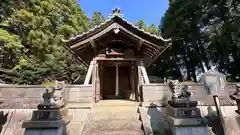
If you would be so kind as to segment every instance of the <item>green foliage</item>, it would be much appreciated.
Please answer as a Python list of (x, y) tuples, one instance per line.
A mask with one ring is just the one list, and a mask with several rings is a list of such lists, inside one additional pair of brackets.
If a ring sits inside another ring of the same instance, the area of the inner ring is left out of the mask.
[[(7, 83), (30, 84), (38, 84), (46, 77), (52, 80), (54, 79), (65, 80), (70, 83), (74, 81), (73, 74), (76, 72), (82, 75), (86, 69), (82, 67), (80, 63), (73, 63), (74, 59), (64, 48), (60, 38), (66, 39), (81, 33), (85, 31), (89, 28), (90, 24), (87, 17), (76, 2), (75, 0), (21, 0), (19, 1), (1, 1), (0, 4), (0, 24), (2, 24), (0, 28), (0, 41), (3, 41), (3, 50), (0, 52), (4, 55), (8, 54), (9, 60), (2, 62), (0, 69), (0, 72), (5, 73), (0, 76), (0, 79)], [(77, 69), (80, 71), (75, 71), (72, 69)], [(4, 66), (10, 64), (12, 66)], [(80, 69), (76, 67), (81, 67)]]
[(100, 13), (102, 12), (94, 12), (91, 20), (91, 27), (98, 26), (99, 25), (105, 21), (104, 16)]
[[(235, 25), (239, 16), (237, 16), (236, 12), (231, 12), (231, 10), (236, 4), (240, 5), (236, 1), (228, 0), (217, 1), (213, 0), (197, 0), (193, 1), (189, 0), (169, 0), (169, 7), (163, 18), (159, 27), (163, 36), (166, 38), (172, 37), (173, 46), (168, 52), (168, 54), (171, 54), (171, 60), (159, 60), (158, 64), (161, 66), (156, 66), (155, 70), (159, 72), (163, 75), (169, 74), (169, 76), (172, 76), (172, 73), (178, 71), (180, 77), (180, 70), (186, 69), (186, 73), (187, 77), (181, 79), (186, 80), (196, 80), (196, 72), (202, 72), (204, 67), (203, 61), (209, 69), (211, 65), (217, 65), (218, 69), (223, 73), (228, 75), (234, 81), (239, 81), (238, 76), (240, 76), (240, 72), (238, 69), (240, 61), (239, 34), (240, 36), (239, 26)], [(167, 70), (162, 67), (172, 67), (172, 70)], [(174, 60), (176, 62), (170, 62)], [(167, 61), (164, 63), (161, 61)]]
[(146, 31), (154, 35), (157, 35), (158, 33), (158, 29), (157, 28), (154, 24), (150, 24), (147, 28)]
[(156, 26), (154, 24), (150, 24), (148, 27), (145, 23), (144, 20), (138, 20), (140, 21), (136, 21), (138, 22), (134, 25), (138, 27), (138, 28), (150, 33), (150, 34), (157, 35), (158, 34), (158, 30)]
[(145, 24), (144, 20), (140, 20), (136, 22), (138, 23), (134, 24), (140, 29), (146, 30), (147, 28), (146, 24)]

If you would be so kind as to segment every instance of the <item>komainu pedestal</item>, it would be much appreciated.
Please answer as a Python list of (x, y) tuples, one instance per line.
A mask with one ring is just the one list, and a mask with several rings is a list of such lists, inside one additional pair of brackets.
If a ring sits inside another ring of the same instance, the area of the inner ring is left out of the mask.
[(38, 106), (38, 110), (33, 111), (32, 117), (31, 120), (23, 122), (23, 123), (22, 127), (26, 129), (25, 131), (25, 135), (38, 134), (42, 134), (61, 135), (66, 135), (68, 134), (68, 130), (67, 126), (70, 122), (71, 118), (72, 117), (68, 115), (68, 109), (63, 99), (62, 100), (62, 95), (60, 94), (62, 90), (56, 94), (57, 89), (56, 88), (52, 88), (52, 90), (51, 90), (47, 88), (45, 93), (43, 95), (43, 103), (39, 104)]
[(188, 90), (188, 86), (181, 86), (177, 80), (174, 80), (169, 82), (169, 86), (172, 93), (172, 98), (168, 103), (166, 107), (167, 114), (167, 118), (166, 118), (169, 124), (170, 129), (173, 135), (178, 135), (182, 134), (187, 135), (210, 135), (208, 130), (202, 121), (202, 120), (199, 108), (197, 108), (197, 101), (192, 101), (191, 98), (192, 92), (191, 94)]

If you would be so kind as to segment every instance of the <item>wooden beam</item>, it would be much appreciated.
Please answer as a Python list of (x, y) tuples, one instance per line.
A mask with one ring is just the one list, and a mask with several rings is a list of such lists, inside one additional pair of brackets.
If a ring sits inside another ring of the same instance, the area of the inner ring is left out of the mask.
[(90, 43), (91, 46), (94, 51), (94, 54), (98, 53), (97, 52), (97, 48), (96, 44), (94, 40), (91, 40)]
[(72, 54), (81, 62), (87, 67), (88, 67), (88, 64), (81, 58), (77, 55), (76, 54), (76, 53), (71, 50), (68, 46), (64, 45), (65, 48)]
[(143, 51), (142, 54), (146, 55), (147, 53), (147, 56), (152, 56), (158, 54), (156, 52), (150, 51)]
[(137, 48), (137, 51), (141, 51), (140, 50), (143, 44), (143, 42), (140, 38), (139, 45)]
[(169, 43), (169, 44), (165, 46), (163, 50), (151, 61), (146, 67), (150, 66), (151, 64), (157, 60), (159, 56), (165, 52), (171, 45), (172, 47), (172, 43)]
[(89, 42), (101, 36), (110, 31), (114, 28), (116, 27), (117, 23), (114, 23), (110, 25), (110, 26), (96, 34), (90, 37), (85, 40), (79, 42), (71, 46), (71, 48), (74, 48), (80, 46)]
[(149, 44), (150, 47), (154, 47), (158, 49), (162, 48), (156, 44), (153, 43), (148, 41), (133, 33), (117, 23), (114, 23), (112, 24), (108, 27), (102, 31), (90, 37), (85, 40), (79, 42), (71, 46), (71, 49), (82, 45), (87, 43), (107, 33), (108, 32), (109, 32), (116, 27), (118, 27), (122, 30), (134, 37), (138, 39), (139, 40), (140, 40), (144, 43), (145, 43)]
[(117, 24), (119, 27), (119, 28), (123, 30), (127, 33), (138, 39), (143, 41), (144, 42), (149, 44), (159, 49), (161, 48), (156, 44), (150, 42), (142, 38), (128, 30), (122, 26)]

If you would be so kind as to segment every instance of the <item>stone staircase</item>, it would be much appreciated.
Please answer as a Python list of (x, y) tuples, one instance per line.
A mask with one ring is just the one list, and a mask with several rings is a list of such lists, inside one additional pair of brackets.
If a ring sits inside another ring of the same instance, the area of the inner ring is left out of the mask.
[(120, 100), (103, 100), (95, 104), (95, 106), (91, 111), (91, 112), (88, 117), (87, 121), (83, 130), (82, 135), (144, 135), (144, 131), (142, 129), (142, 122), (138, 119), (140, 119), (140, 114), (138, 113), (138, 109), (139, 103), (137, 102), (128, 101)]

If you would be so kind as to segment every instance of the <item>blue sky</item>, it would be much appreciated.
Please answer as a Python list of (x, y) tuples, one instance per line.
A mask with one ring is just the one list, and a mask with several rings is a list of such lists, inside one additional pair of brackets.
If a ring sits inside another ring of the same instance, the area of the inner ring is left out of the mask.
[(112, 9), (117, 7), (121, 9), (121, 11), (124, 15), (125, 19), (126, 19), (131, 22), (134, 23), (138, 20), (139, 20), (143, 19), (147, 25), (152, 24), (158, 25), (160, 22), (161, 18), (164, 14), (168, 7), (168, 0), (77, 0), (80, 2), (80, 6), (89, 17), (91, 17), (94, 11), (100, 11), (106, 17), (111, 13)]

